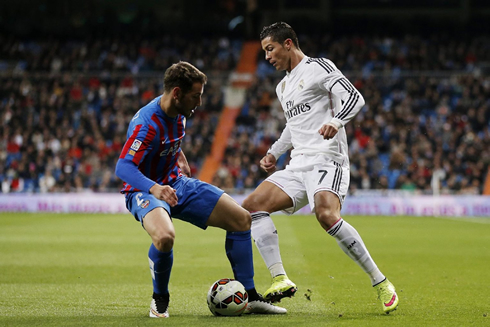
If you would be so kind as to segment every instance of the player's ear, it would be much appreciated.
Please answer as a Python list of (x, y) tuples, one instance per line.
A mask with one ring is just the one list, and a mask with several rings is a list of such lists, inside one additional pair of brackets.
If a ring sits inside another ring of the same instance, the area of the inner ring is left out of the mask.
[(180, 87), (174, 87), (172, 90), (172, 97), (175, 99), (179, 99), (181, 97), (182, 93), (182, 91)]
[(288, 51), (291, 50), (291, 49), (293, 45), (293, 43), (291, 39), (289, 38), (287, 38), (284, 42), (284, 46)]

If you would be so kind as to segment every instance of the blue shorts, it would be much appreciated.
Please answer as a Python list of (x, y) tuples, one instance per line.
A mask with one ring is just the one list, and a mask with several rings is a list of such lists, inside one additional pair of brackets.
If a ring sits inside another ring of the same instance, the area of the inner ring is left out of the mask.
[(154, 197), (151, 193), (141, 192), (134, 192), (126, 194), (126, 207), (132, 213), (135, 218), (143, 224), (143, 219), (147, 213), (158, 207), (164, 208), (172, 218), (176, 218), (190, 223), (203, 229), (207, 228), (206, 224), (208, 219), (224, 191), (214, 186), (196, 179), (183, 176), (176, 180), (173, 184), (169, 185), (175, 189), (178, 200), (178, 204), (172, 207), (167, 203)]

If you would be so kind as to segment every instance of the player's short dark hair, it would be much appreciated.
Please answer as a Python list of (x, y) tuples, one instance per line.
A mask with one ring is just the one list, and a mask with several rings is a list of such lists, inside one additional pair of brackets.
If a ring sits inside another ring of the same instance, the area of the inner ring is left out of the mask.
[(271, 37), (271, 40), (282, 44), (287, 38), (291, 39), (295, 47), (299, 49), (299, 43), (298, 38), (295, 32), (290, 25), (284, 22), (277, 22), (265, 27), (264, 26), (260, 34), (260, 39), (261, 41), (267, 37)]
[(168, 93), (175, 87), (179, 87), (182, 91), (184, 93), (191, 91), (193, 85), (197, 82), (204, 84), (206, 84), (207, 80), (207, 76), (197, 68), (188, 62), (181, 61), (174, 64), (167, 69), (164, 75), (164, 91)]

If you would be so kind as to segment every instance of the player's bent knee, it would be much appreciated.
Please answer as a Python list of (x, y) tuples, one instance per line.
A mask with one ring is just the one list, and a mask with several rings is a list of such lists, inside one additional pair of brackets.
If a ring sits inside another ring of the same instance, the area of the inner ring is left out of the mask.
[(337, 212), (333, 210), (323, 209), (325, 210), (315, 210), (315, 212), (317, 219), (321, 225), (325, 230), (327, 230), (337, 222), (340, 218), (340, 214)]
[(163, 231), (163, 232), (157, 234), (152, 237), (153, 238), (153, 242), (156, 248), (161, 252), (169, 252), (173, 247), (175, 238), (175, 234), (171, 232), (167, 231)]
[(249, 212), (245, 210), (243, 210), (237, 217), (235, 226), (233, 231), (245, 231), (250, 230), (251, 226), (251, 216)]
[(206, 225), (221, 228), (227, 231), (233, 232), (250, 230), (251, 224), (251, 215), (247, 210), (242, 207), (234, 200), (228, 195), (224, 193), (218, 202), (210, 216), (208, 218)]
[(230, 232), (237, 232), (250, 230), (251, 226), (251, 216), (249, 212), (245, 210), (241, 210), (240, 212), (234, 215), (234, 219), (230, 221), (224, 229)]

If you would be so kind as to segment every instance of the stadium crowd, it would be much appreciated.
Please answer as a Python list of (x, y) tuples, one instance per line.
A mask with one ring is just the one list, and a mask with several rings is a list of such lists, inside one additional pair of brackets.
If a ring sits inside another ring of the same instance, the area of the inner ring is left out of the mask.
[[(122, 185), (114, 174), (114, 166), (125, 138), (127, 124), (137, 110), (162, 91), (161, 73), (170, 63), (180, 60), (192, 62), (210, 77), (204, 93), (203, 106), (189, 122), (183, 147), (195, 177), (209, 151), (223, 102), (223, 94), (229, 74), (235, 66), (239, 56), (240, 42), (223, 37), (187, 42), (179, 38), (166, 37), (159, 39), (96, 39), (84, 41), (20, 40), (13, 37), (0, 36), (0, 146), (0, 180), (3, 192), (54, 192), (115, 191)], [(308, 38), (302, 36), (302, 47), (309, 55), (330, 57), (364, 95), (366, 106), (346, 127), (350, 143), (351, 173), (351, 191), (367, 189), (401, 189), (420, 192), (454, 192), (468, 194), (480, 194), (490, 160), (490, 78), (478, 73), (480, 62), (490, 61), (489, 39), (477, 38), (462, 41), (441, 37), (424, 38), (415, 36), (402, 38), (344, 37), (336, 40), (326, 36)], [(275, 73), (270, 65), (261, 59), (254, 83), (250, 89), (225, 153), (225, 158), (212, 183), (231, 191), (242, 191), (253, 188), (266, 177), (257, 165), (260, 159), (279, 136), (286, 121), (275, 95), (275, 86), (282, 75)], [(419, 70), (445, 73), (441, 75), (419, 74)], [(281, 167), (288, 163), (287, 155), (278, 160)]]
[(14, 39), (2, 39), (6, 42), (2, 47), (0, 70), (0, 121), (2, 128), (0, 139), (0, 180), (3, 192), (59, 192), (112, 191), (119, 189), (123, 183), (114, 175), (114, 168), (126, 137), (126, 127), (136, 111), (162, 92), (162, 72), (168, 64), (180, 60), (193, 62), (208, 74), (209, 79), (203, 99), (204, 110), (199, 110), (188, 123), (187, 132), (183, 148), (190, 162), (192, 171), (195, 175), (210, 148), (216, 123), (223, 105), (223, 91), (225, 79), (236, 64), (240, 47), (223, 36), (212, 39), (201, 39), (200, 43), (184, 44), (180, 41), (173, 48), (167, 45), (173, 40), (167, 37), (160, 41), (148, 40), (128, 44), (120, 40), (98, 40), (91, 42), (72, 42), (60, 43), (53, 41), (22, 42)]

